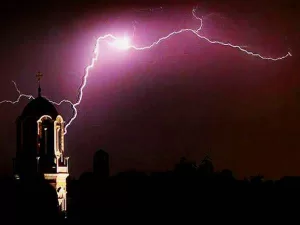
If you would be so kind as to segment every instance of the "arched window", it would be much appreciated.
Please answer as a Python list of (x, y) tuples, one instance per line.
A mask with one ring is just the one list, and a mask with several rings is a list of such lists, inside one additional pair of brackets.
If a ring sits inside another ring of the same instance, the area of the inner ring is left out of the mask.
[(39, 154), (41, 155), (45, 155), (54, 156), (54, 126), (52, 118), (50, 116), (44, 115), (46, 116), (42, 116), (38, 121), (38, 138)]

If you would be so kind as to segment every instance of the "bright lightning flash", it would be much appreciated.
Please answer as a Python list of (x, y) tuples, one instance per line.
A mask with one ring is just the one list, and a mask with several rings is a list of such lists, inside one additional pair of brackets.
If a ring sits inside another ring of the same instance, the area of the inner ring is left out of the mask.
[[(229, 43), (210, 39), (200, 34), (202, 27), (203, 23), (203, 19), (198, 17), (196, 14), (196, 10), (195, 7), (192, 11), (193, 17), (201, 23), (197, 29), (187, 28), (182, 29), (168, 34), (160, 38), (151, 44), (144, 46), (135, 46), (131, 44), (129, 37), (118, 38), (111, 34), (107, 34), (103, 36), (98, 37), (94, 50), (94, 56), (91, 61), (91, 62), (85, 69), (82, 83), (79, 89), (79, 94), (76, 102), (74, 104), (69, 100), (65, 99), (60, 102), (54, 102), (48, 99), (51, 102), (56, 105), (60, 105), (64, 103), (67, 103), (71, 105), (73, 110), (73, 115), (65, 127), (65, 134), (67, 133), (67, 129), (72, 123), (76, 118), (78, 113), (77, 110), (77, 106), (79, 106), (82, 100), (83, 95), (83, 91), (86, 86), (88, 77), (92, 68), (94, 67), (95, 63), (98, 59), (100, 47), (100, 41), (105, 41), (108, 45), (114, 48), (121, 50), (127, 50), (131, 49), (138, 50), (146, 50), (151, 48), (172, 37), (173, 36), (188, 32), (192, 33), (197, 37), (206, 41), (211, 44), (215, 44), (224, 46), (236, 49), (251, 56), (257, 57), (264, 60), (278, 61), (286, 58), (293, 55), (289, 52), (282, 56), (276, 58), (263, 56), (258, 53), (252, 52), (247, 50), (242, 46), (236, 45)], [(15, 82), (13, 81), (16, 89), (19, 95), (16, 101), (5, 100), (1, 101), (0, 104), (4, 103), (8, 103), (15, 104), (19, 102), (22, 97), (30, 99), (35, 99), (32, 95), (23, 94), (18, 88)]]
[(129, 37), (126, 37), (126, 36), (122, 39), (117, 39), (112, 42), (113, 43), (108, 42), (109, 45), (121, 50), (126, 50), (130, 48), (131, 46), (130, 47), (130, 42)]

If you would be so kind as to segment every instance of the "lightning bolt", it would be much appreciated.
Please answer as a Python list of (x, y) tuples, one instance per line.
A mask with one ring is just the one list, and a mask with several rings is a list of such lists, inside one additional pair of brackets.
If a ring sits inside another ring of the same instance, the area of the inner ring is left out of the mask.
[[(140, 51), (150, 49), (163, 42), (167, 40), (173, 36), (188, 32), (193, 34), (197, 37), (201, 39), (206, 41), (211, 44), (215, 44), (236, 49), (244, 53), (254, 57), (257, 57), (263, 60), (267, 60), (276, 61), (284, 59), (293, 55), (289, 52), (282, 56), (276, 58), (264, 56), (254, 52), (246, 50), (243, 46), (236, 45), (229, 43), (211, 39), (198, 33), (201, 31), (203, 24), (203, 19), (196, 15), (196, 7), (192, 11), (193, 17), (201, 23), (197, 29), (187, 28), (182, 29), (168, 34), (160, 38), (149, 45), (141, 46), (130, 45), (127, 40), (123, 40), (117, 37), (112, 34), (107, 34), (103, 36), (97, 37), (95, 47), (93, 52), (94, 56), (91, 61), (91, 62), (85, 69), (81, 84), (79, 88), (78, 94), (77, 101), (74, 103), (69, 100), (65, 99), (59, 102), (55, 102), (48, 99), (51, 103), (56, 105), (60, 105), (64, 103), (70, 104), (73, 110), (73, 115), (65, 127), (65, 134), (67, 134), (67, 130), (68, 128), (76, 118), (78, 114), (77, 107), (81, 104), (83, 96), (83, 91), (87, 84), (87, 80), (89, 76), (91, 71), (99, 57), (100, 43), (104, 41), (109, 45), (123, 50), (127, 50), (131, 49)], [(13, 81), (15, 87), (19, 95), (16, 101), (5, 100), (1, 101), (0, 104), (4, 103), (8, 103), (15, 104), (19, 102), (22, 97), (30, 99), (35, 99), (32, 95), (23, 94), (18, 88), (15, 82)]]
[(14, 101), (10, 100), (6, 100), (0, 101), (0, 104), (7, 103), (16, 104), (20, 102), (18, 101), (20, 101), (22, 97), (24, 97), (30, 100), (30, 99), (34, 99), (35, 98), (31, 95), (29, 95), (21, 93), (21, 92), (18, 87), (15, 81), (12, 81), (12, 84), (13, 82), (15, 88), (18, 93), (19, 94), (17, 99)]
[[(12, 82), (14, 85), (15, 89), (18, 93), (19, 94), (17, 99), (14, 101), (10, 100), (6, 100), (0, 101), (0, 104), (7, 103), (16, 104), (20, 102), (21, 98), (24, 98), (22, 97), (29, 99), (27, 100), (35, 99), (33, 95), (27, 94), (22, 93), (18, 87), (15, 81), (12, 81)], [(61, 102), (56, 102), (51, 100), (48, 98), (44, 96), (43, 97), (45, 98), (50, 102), (55, 105), (59, 105), (57, 106), (64, 104), (62, 103), (67, 103), (71, 105), (73, 105), (73, 103), (69, 100), (65, 99), (60, 101)]]

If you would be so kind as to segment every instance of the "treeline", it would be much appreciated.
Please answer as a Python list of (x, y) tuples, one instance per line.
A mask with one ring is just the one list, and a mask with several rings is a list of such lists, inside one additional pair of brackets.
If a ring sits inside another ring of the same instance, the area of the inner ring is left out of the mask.
[(242, 180), (235, 179), (230, 170), (215, 171), (210, 158), (205, 158), (199, 165), (183, 159), (170, 171), (146, 174), (138, 171), (126, 171), (110, 177), (100, 176), (96, 174), (87, 172), (83, 173), (78, 180), (68, 179), (68, 211), (66, 220), (58, 213), (56, 191), (40, 176), (24, 181), (9, 178), (1, 180), (1, 220), (6, 221), (10, 224), (24, 224), (28, 222), (32, 224), (40, 223), (47, 224), (96, 224), (110, 224), (115, 222), (130, 223), (143, 223), (147, 222), (156, 223), (164, 222), (171, 223), (182, 221), (186, 223), (194, 223), (202, 220), (202, 218), (210, 216), (214, 218), (225, 220), (242, 217), (244, 221), (249, 217), (258, 219), (260, 215), (269, 215), (273, 218), (279, 215), (298, 214), (300, 190), (300, 179), (296, 177), (286, 177), (277, 181), (265, 181), (261, 175)]

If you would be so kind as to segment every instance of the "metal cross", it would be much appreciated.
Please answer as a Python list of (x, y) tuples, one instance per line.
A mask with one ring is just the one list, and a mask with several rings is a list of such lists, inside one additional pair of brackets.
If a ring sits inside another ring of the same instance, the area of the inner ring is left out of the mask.
[(39, 71), (36, 75), (38, 82), (40, 81), (43, 76), (44, 75), (40, 72)]

